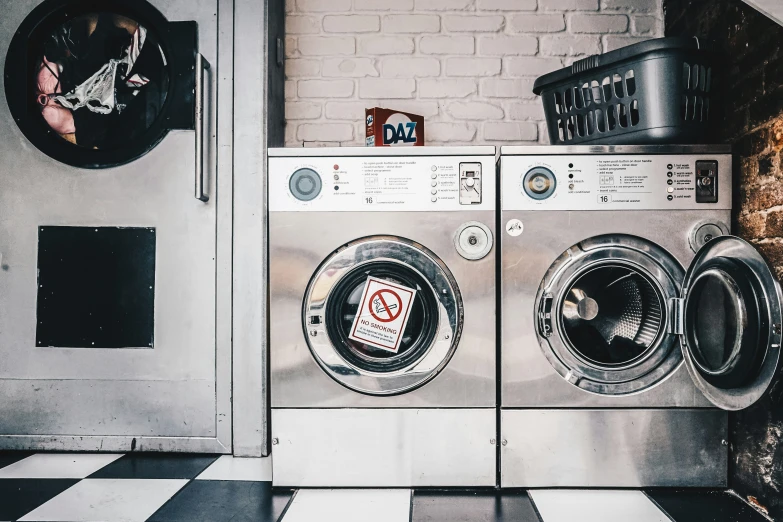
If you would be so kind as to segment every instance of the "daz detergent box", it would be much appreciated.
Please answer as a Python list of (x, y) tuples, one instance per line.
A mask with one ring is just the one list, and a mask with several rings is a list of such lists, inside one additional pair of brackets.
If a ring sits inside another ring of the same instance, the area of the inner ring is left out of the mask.
[(378, 107), (366, 110), (366, 146), (370, 147), (381, 146), (424, 146), (424, 117), (412, 114)]

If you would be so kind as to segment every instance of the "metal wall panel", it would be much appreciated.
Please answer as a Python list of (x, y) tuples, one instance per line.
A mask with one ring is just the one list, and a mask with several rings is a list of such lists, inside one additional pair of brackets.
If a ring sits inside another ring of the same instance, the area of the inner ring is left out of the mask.
[(494, 486), (496, 478), (496, 413), (494, 409), (272, 409), (273, 462), (273, 482), (274, 486), (320, 487)]
[(728, 445), (727, 413), (711, 409), (568, 410), (502, 410), (501, 415), (501, 487), (541, 488), (546, 487), (727, 487)]

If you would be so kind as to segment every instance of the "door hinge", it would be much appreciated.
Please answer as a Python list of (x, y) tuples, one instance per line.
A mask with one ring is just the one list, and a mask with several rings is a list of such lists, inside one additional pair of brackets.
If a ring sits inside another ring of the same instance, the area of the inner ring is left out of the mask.
[(539, 309), (538, 317), (539, 327), (539, 333), (544, 337), (550, 337), (552, 334), (552, 316), (553, 294), (547, 293), (542, 297)]
[(669, 329), (669, 333), (677, 335), (681, 335), (684, 334), (684, 306), (685, 298), (672, 298), (669, 302), (670, 315), (671, 319)]
[(284, 66), (285, 52), (284, 42), (282, 38), (276, 38), (276, 60), (278, 66)]

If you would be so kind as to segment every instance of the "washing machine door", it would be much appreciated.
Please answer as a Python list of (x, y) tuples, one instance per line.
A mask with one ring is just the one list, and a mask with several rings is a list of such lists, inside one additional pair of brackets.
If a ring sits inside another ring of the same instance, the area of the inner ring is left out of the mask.
[(303, 326), (309, 347), (315, 360), (327, 374), (339, 383), (355, 391), (372, 395), (391, 395), (404, 393), (423, 385), (435, 377), (451, 358), (459, 342), (463, 316), (462, 300), (455, 280), (448, 268), (436, 255), (421, 245), (406, 239), (397, 237), (376, 236), (358, 240), (339, 249), (324, 261), (312, 278), (305, 297), (303, 312)]
[(687, 367), (695, 383), (710, 401), (724, 410), (739, 410), (749, 407), (762, 397), (770, 386), (780, 366), (781, 334), (781, 289), (768, 264), (752, 245), (735, 236), (724, 236), (708, 242), (697, 254), (685, 277), (682, 298), (674, 302), (675, 327), (682, 338), (682, 350)]
[(3, 69), (5, 94), (14, 123), (32, 145), (58, 162), (81, 168), (105, 168), (126, 164), (146, 154), (160, 143), (170, 130), (200, 128), (204, 122), (201, 104), (204, 61), (198, 53), (198, 24), (194, 21), (170, 21), (158, 10), (169, 8), (169, 2), (157, 0), (157, 6), (143, 0), (46, 0), (30, 10), (29, 1), (13, 2), (13, 14), (28, 11), (9, 41)]

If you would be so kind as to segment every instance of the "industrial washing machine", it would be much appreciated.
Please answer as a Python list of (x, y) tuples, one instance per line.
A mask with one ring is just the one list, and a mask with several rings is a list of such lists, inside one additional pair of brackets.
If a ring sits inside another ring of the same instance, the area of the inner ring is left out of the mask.
[[(0, 277), (0, 449), (91, 451), (174, 451), (260, 455), (265, 449), (258, 434), (266, 423), (262, 389), (264, 335), (259, 312), (232, 315), (232, 287), (264, 287), (257, 268), (265, 253), (254, 227), (264, 202), (252, 191), (265, 164), (266, 132), (282, 137), (282, 66), (271, 65), (276, 74), (267, 89), (268, 59), (261, 52), (280, 26), (284, 10), (245, 0), (16, 0), (3, 3), (0, 37)], [(253, 274), (232, 271), (232, 241), (244, 245), (249, 234), (253, 245), (242, 249), (241, 265), (252, 264)], [(256, 63), (236, 63), (236, 74), (246, 84), (235, 86), (234, 47), (260, 50)], [(272, 103), (269, 127), (265, 122), (267, 92), (279, 92), (280, 103)], [(262, 300), (241, 301), (248, 292), (235, 292), (242, 309), (263, 308)], [(239, 368), (232, 388), (232, 340), (242, 347), (233, 356)], [(234, 92), (253, 110), (233, 111)], [(234, 157), (234, 129), (239, 146)], [(239, 330), (232, 338), (232, 318)], [(234, 423), (232, 406), (241, 413)]]
[(729, 148), (694, 146), (578, 146), (570, 147), (504, 147), (501, 153), (501, 389), (501, 485), (507, 487), (571, 487), (726, 486), (728, 459), (728, 415), (726, 411), (749, 407), (766, 392), (779, 366), (781, 329), (780, 289), (769, 267), (752, 245), (728, 234), (732, 204), (732, 157)]
[(402, 486), (493, 486), (496, 482), (496, 336), (495, 231), (496, 185), (495, 147), (411, 148), (270, 149), (269, 176), (271, 432), (274, 485), (387, 487)]

